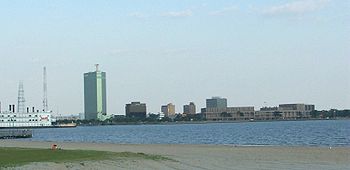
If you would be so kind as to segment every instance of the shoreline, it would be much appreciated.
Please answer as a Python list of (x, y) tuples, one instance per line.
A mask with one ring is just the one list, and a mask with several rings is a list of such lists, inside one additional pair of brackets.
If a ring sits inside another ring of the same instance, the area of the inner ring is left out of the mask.
[(192, 125), (199, 124), (206, 124), (227, 123), (251, 123), (272, 122), (281, 122), (302, 121), (333, 121), (350, 120), (350, 118), (346, 118), (328, 119), (320, 119), (317, 118), (313, 119), (288, 119), (282, 120), (284, 119), (268, 120), (228, 120), (208, 121), (185, 121), (165, 122), (127, 122), (109, 123), (103, 124), (103, 122), (100, 123), (102, 124), (77, 124), (74, 126), (55, 126), (57, 125), (49, 126), (33, 126), (13, 127), (0, 127), (0, 130), (13, 129), (32, 129), (63, 128), (75, 128), (81, 126), (81, 127), (102, 126), (126, 125), (177, 125), (190, 124), (188, 125), (194, 124)]
[(275, 120), (252, 120), (254, 121), (246, 120), (234, 120), (230, 121), (226, 120), (212, 121), (186, 121), (166, 122), (129, 122), (131, 123), (125, 122), (116, 123), (102, 124), (77, 124), (77, 128), (79, 126), (85, 127), (94, 126), (104, 126), (123, 125), (172, 125), (191, 124), (206, 124), (225, 123), (250, 123), (269, 122), (281, 122), (300, 121), (329, 121), (346, 120), (350, 120), (350, 118), (343, 118), (339, 119), (289, 119), (281, 120), (283, 119)]
[[(39, 142), (11, 140), (0, 140), (0, 147), (46, 148), (50, 148), (51, 144), (56, 144), (63, 149), (72, 150), (91, 150), (117, 152), (129, 152), (150, 154), (154, 154), (164, 156), (177, 161), (175, 162), (164, 161), (160, 162), (139, 161), (133, 162), (134, 160), (127, 161), (126, 169), (134, 168), (135, 169), (232, 169), (320, 169), (345, 169), (350, 166), (350, 147), (331, 147), (289, 146), (242, 146), (220, 145), (204, 145), (182, 144), (118, 144), (96, 143), (60, 142)], [(144, 163), (149, 167), (143, 167)], [(112, 168), (115, 164), (111, 163)]]

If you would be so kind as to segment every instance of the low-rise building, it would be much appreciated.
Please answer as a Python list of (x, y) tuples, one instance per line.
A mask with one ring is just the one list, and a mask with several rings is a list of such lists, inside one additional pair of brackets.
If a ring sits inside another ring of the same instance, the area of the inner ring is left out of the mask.
[(262, 107), (264, 108), (260, 108), (260, 110), (255, 112), (255, 119), (258, 120), (272, 120), (278, 118), (279, 114), (278, 109), (278, 107)]
[(254, 112), (254, 107), (250, 106), (246, 107), (227, 107), (227, 99), (225, 98), (218, 97), (214, 97), (210, 99), (205, 100), (207, 105), (206, 108), (200, 111), (205, 112), (205, 116), (207, 120), (215, 121), (220, 120), (232, 120), (230, 121), (237, 120), (249, 120), (254, 119), (254, 115), (255, 111)]
[(227, 113), (230, 113), (232, 118), (230, 119), (233, 120), (249, 120), (254, 119), (254, 112), (255, 114), (254, 107), (252, 106), (249, 106), (245, 107), (228, 107), (227, 109)]
[(294, 119), (305, 118), (309, 118), (310, 116), (311, 111), (315, 110), (315, 106), (314, 105), (302, 104), (280, 104), (279, 107), (278, 111), (281, 112), (283, 120), (284, 119)]
[(304, 104), (281, 104), (277, 107), (264, 107), (255, 113), (255, 119), (260, 120), (264, 120), (283, 119), (299, 119), (308, 118), (310, 117), (310, 113), (315, 110), (315, 106), (314, 105)]
[(249, 120), (254, 119), (254, 107), (250, 106), (246, 107), (227, 107), (226, 109), (220, 108), (222, 109), (217, 108), (213, 109), (214, 108), (208, 108), (206, 112), (206, 119), (209, 120), (215, 121), (218, 120), (231, 120), (229, 121), (238, 120)]

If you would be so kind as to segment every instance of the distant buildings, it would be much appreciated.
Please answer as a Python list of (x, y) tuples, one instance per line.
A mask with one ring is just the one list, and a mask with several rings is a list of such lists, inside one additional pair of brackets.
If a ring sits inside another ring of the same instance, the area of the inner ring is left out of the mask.
[(161, 111), (166, 117), (170, 117), (175, 116), (175, 105), (174, 105), (171, 103), (169, 103), (169, 104), (161, 106)]
[(204, 113), (205, 115), (207, 120), (221, 120), (221, 113), (226, 113), (227, 107), (227, 99), (225, 98), (217, 97), (213, 97), (210, 99), (206, 99), (206, 108), (203, 110), (205, 111)]
[(70, 120), (74, 120), (72, 121), (76, 120), (80, 120), (78, 119), (82, 120), (84, 119), (80, 119), (80, 115), (76, 115), (73, 114), (69, 115), (58, 115), (53, 117), (57, 120), (55, 121)]
[(281, 104), (277, 107), (266, 107), (262, 108), (258, 111), (255, 111), (253, 106), (243, 107), (224, 107), (226, 104), (226, 99), (216, 97), (211, 99), (207, 99), (207, 107), (201, 111), (204, 112), (206, 119), (211, 121), (224, 120), (228, 120), (232, 121), (237, 120), (263, 120), (284, 119), (289, 120), (309, 118), (311, 112), (315, 110), (315, 106), (307, 104)]
[(196, 114), (196, 107), (194, 103), (192, 102), (190, 102), (189, 105), (184, 105), (183, 108), (183, 113), (186, 114)]
[(254, 119), (254, 115), (255, 111), (253, 106), (248, 106), (244, 107), (228, 107), (227, 109), (227, 113), (230, 114), (231, 114), (231, 118), (227, 119), (230, 120), (250, 120)]
[(85, 113), (79, 113), (79, 118), (80, 120), (84, 120), (85, 118)]
[[(221, 100), (221, 104), (216, 106), (220, 106), (218, 107), (210, 107), (211, 106), (210, 104), (208, 108), (208, 104), (207, 105), (207, 107), (205, 110), (205, 116), (207, 120), (215, 121), (220, 120), (228, 120), (232, 121), (237, 120), (249, 120), (254, 119), (254, 115), (255, 111), (254, 112), (254, 107), (251, 106), (245, 107), (224, 107), (225, 105), (227, 106), (227, 102), (226, 99), (216, 98), (219, 100)], [(213, 101), (212, 99), (208, 99), (207, 99), (207, 103), (209, 102), (208, 101)]]
[[(211, 121), (226, 120), (232, 121), (237, 120), (261, 120), (284, 119), (301, 119), (310, 118), (311, 112), (315, 110), (315, 106), (307, 104), (281, 104), (277, 107), (266, 107), (262, 108), (258, 111), (255, 111), (253, 106), (241, 107), (227, 107), (227, 98), (217, 97), (206, 99), (206, 107), (201, 109), (201, 118)], [(106, 73), (99, 70), (97, 63), (96, 67), (96, 71), (92, 72), (84, 73), (84, 115), (79, 115), (80, 119), (84, 118), (88, 120), (98, 119), (99, 120), (103, 120), (108, 119), (106, 105)], [(147, 116), (147, 109), (145, 103), (135, 102), (131, 102), (130, 104), (126, 104), (125, 109), (126, 117), (130, 118), (145, 119)], [(161, 110), (160, 117), (164, 116), (173, 119), (177, 116), (175, 110), (175, 105), (171, 103), (161, 106)], [(183, 114), (186, 116), (191, 116), (196, 115), (196, 106), (193, 101), (188, 104), (183, 106)]]
[(280, 104), (279, 107), (265, 107), (256, 112), (256, 119), (268, 120), (277, 119), (295, 119), (308, 118), (310, 117), (310, 113), (315, 110), (315, 106), (314, 105), (304, 104)]
[(126, 104), (125, 108), (126, 116), (126, 117), (130, 118), (145, 119), (146, 117), (147, 110), (146, 105), (145, 103), (135, 102), (131, 102), (130, 104)]
[(94, 119), (96, 119), (103, 120), (107, 113), (106, 100), (106, 74), (105, 72), (101, 72), (98, 68), (98, 63), (96, 66), (96, 70), (97, 71), (93, 72), (84, 73), (84, 107), (85, 119), (89, 120)]
[(227, 107), (227, 99), (225, 98), (217, 97), (213, 97), (210, 99), (206, 99), (206, 107), (207, 109), (210, 108), (222, 109), (226, 109)]
[(260, 120), (272, 120), (280, 117), (278, 113), (278, 107), (262, 107), (264, 108), (260, 108), (260, 111), (256, 111), (255, 115), (255, 119)]

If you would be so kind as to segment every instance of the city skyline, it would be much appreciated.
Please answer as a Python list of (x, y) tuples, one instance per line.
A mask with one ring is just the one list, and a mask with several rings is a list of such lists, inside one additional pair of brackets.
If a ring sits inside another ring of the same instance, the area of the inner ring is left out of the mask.
[(182, 110), (183, 105), (193, 101), (199, 109), (205, 107), (205, 99), (215, 96), (227, 97), (229, 106), (276, 106), (281, 103), (311, 103), (316, 105), (318, 110), (335, 108), (350, 109), (350, 33), (348, 29), (350, 25), (349, 2), (337, 0), (291, 0), (255, 2), (222, 0), (213, 2), (208, 0), (179, 2), (174, 0), (165, 2), (153, 0), (147, 2), (139, 1), (132, 2), (90, 1), (63, 1), (38, 2), (32, 1), (0, 1), (0, 20), (5, 24), (0, 29), (0, 60), (3, 64), (0, 68), (2, 83), (0, 90), (0, 100), (4, 108), (9, 104), (17, 103), (17, 88), (20, 81), (24, 84), (26, 105), (42, 108), (42, 67), (47, 66), (47, 74), (49, 109), (62, 114), (74, 114), (84, 112), (83, 73), (93, 71), (93, 64), (97, 63), (101, 64), (101, 69), (108, 74), (107, 91), (107, 106), (108, 113), (124, 114), (125, 104), (135, 100), (147, 103), (148, 112), (158, 112), (162, 104), (173, 103), (178, 111)]
[[(94, 94), (84, 95), (84, 112), (80, 112), (79, 114), (83, 113), (86, 120), (86, 115), (95, 114), (94, 116), (88, 116), (88, 119), (103, 119), (113, 115), (128, 115), (126, 109), (124, 114), (116, 113), (111, 113), (106, 111), (106, 102), (105, 96), (107, 95), (106, 90), (106, 72), (99, 70), (99, 64), (95, 64), (96, 70), (84, 73), (84, 91), (93, 91)], [(156, 111), (144, 112), (146, 114), (151, 113), (162, 113), (168, 116), (169, 112), (169, 106), (171, 106), (172, 117), (176, 114), (186, 114), (186, 110), (191, 114), (197, 114), (203, 112), (196, 112), (196, 107), (195, 103), (191, 101), (187, 104), (182, 105), (182, 111), (176, 111), (176, 107), (173, 103), (169, 103), (166, 105), (161, 105), (160, 111)], [(199, 109), (206, 109), (210, 108), (219, 109), (228, 108), (227, 98), (219, 96), (213, 96), (210, 98), (206, 98), (205, 106)], [(255, 111), (258, 111), (262, 109), (277, 108), (276, 106), (266, 105), (266, 101), (264, 106), (258, 107), (250, 105), (242, 106), (234, 105), (234, 107), (241, 108), (256, 108)], [(142, 104), (146, 110), (146, 103), (142, 103), (132, 101), (126, 105), (125, 109), (128, 105), (138, 104)], [(21, 80), (19, 83), (19, 90), (22, 94), (22, 98), (24, 92), (23, 87), (23, 83)], [(10, 104), (10, 112), (11, 110), (11, 105), (14, 108), (19, 106), (12, 103), (8, 103)], [(107, 115), (104, 117), (99, 117), (98, 114), (102, 114)], [(96, 104), (95, 108), (91, 108), (94, 102)], [(291, 104), (283, 103), (284, 104), (279, 103), (278, 105), (287, 105)], [(2, 109), (2, 104), (0, 100), (0, 109)], [(294, 104), (304, 104), (301, 102), (297, 102)], [(25, 105), (25, 107), (29, 108), (33, 106)], [(163, 111), (163, 107), (167, 107), (165, 112)], [(62, 115), (57, 112), (53, 114)], [(90, 107), (87, 112), (86, 107)], [(75, 113), (70, 113), (67, 115), (72, 115)], [(17, 101), (21, 100), (18, 96)], [(191, 105), (195, 108), (190, 109)], [(90, 103), (85, 104), (87, 100)], [(5, 107), (5, 109), (0, 111), (7, 111)], [(315, 107), (313, 104), (313, 110)], [(90, 111), (94, 109), (96, 111)], [(94, 90), (91, 90), (97, 88), (95, 91)], [(46, 70), (46, 67), (43, 68)], [(192, 113), (189, 111), (192, 110)], [(42, 109), (45, 110), (45, 108)]]

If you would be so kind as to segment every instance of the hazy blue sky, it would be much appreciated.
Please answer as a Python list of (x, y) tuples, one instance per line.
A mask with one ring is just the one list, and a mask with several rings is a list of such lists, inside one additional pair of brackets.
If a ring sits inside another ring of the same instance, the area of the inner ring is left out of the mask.
[(273, 107), (280, 103), (308, 103), (315, 104), (317, 109), (341, 108), (350, 108), (350, 0), (265, 0), (261, 1), (195, 0), (127, 0), (122, 1), (106, 0), (59, 0), (55, 1), (41, 0), (1, 0), (0, 5), (0, 75), (1, 79), (0, 100), (6, 110), (9, 103), (17, 103), (18, 81), (23, 80), (27, 105), (42, 107), (42, 67), (46, 65), (48, 73), (49, 107), (63, 114), (83, 112), (83, 72), (94, 71), (94, 64), (99, 63), (102, 70), (107, 72), (108, 112), (122, 114), (126, 103), (133, 101), (147, 102), (149, 112), (159, 112), (161, 105), (171, 102), (176, 105), (177, 112), (182, 111), (182, 105), (194, 100), (198, 107), (205, 107), (205, 99), (214, 96), (227, 97), (229, 106), (253, 106), (257, 109), (265, 104)]

